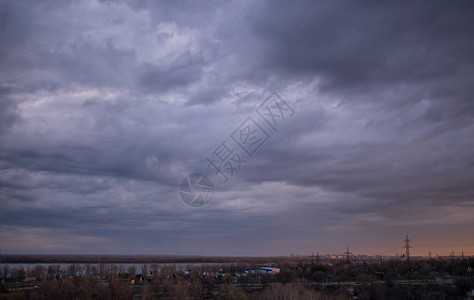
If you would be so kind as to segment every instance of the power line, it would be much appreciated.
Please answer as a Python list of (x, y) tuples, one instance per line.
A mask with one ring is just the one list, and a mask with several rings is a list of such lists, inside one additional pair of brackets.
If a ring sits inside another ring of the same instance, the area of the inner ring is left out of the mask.
[(416, 244), (416, 247), (448, 247), (446, 248), (453, 247), (465, 247), (474, 246), (474, 244), (455, 245), (424, 245)]

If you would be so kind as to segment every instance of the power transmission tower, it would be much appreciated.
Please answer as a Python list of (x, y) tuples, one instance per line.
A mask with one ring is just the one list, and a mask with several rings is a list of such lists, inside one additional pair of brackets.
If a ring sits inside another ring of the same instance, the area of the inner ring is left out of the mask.
[(432, 255), (430, 250), (429, 252), (429, 257), (430, 261), (432, 259)]
[(349, 251), (349, 247), (347, 247), (347, 249), (345, 253), (346, 255), (346, 262), (349, 263), (350, 263), (350, 255), (353, 253)]
[(405, 252), (406, 260), (409, 261), (410, 259), (410, 248), (412, 248), (412, 246), (410, 246), (410, 242), (411, 240), (409, 239), (407, 234), (406, 233), (406, 237), (403, 241), (405, 242), (405, 245), (401, 247), (404, 248), (405, 248)]

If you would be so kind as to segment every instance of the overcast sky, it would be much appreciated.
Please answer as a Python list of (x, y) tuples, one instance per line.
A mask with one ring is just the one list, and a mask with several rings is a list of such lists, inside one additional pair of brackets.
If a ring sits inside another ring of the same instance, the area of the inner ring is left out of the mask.
[[(389, 2), (321, 1), (149, 1), (0, 1), (0, 223), (0, 250), (4, 253), (163, 254), (216, 255), (282, 255), (312, 253), (342, 253), (348, 245), (354, 253), (399, 254), (406, 233), (412, 238), (415, 254), (474, 253), (474, 18), (474, 1), (397, 1)], [(245, 161), (227, 183), (206, 161), (223, 141), (235, 151), (239, 150), (230, 135), (250, 116), (270, 137), (251, 157), (240, 155)], [(190, 171), (207, 173), (216, 187), (211, 203), (199, 208), (188, 207), (179, 197), (178, 184)], [(280, 121), (275, 132), (254, 111), (274, 91), (296, 112)]]

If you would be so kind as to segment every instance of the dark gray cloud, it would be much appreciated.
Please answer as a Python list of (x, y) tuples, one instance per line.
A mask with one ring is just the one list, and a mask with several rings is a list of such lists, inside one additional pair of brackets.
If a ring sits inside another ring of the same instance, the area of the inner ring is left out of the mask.
[(165, 92), (170, 89), (182, 86), (186, 86), (200, 79), (202, 75), (202, 67), (204, 63), (203, 59), (198, 57), (194, 57), (188, 51), (179, 56), (176, 60), (172, 61), (169, 66), (163, 67), (147, 64), (143, 66), (143, 74), (140, 79), (140, 84), (144, 86), (148, 90), (154, 92)]
[(284, 72), (324, 74), (324, 88), (337, 90), (353, 88), (359, 93), (368, 88), (380, 88), (389, 85), (418, 81), (427, 82), (441, 78), (462, 79), (466, 74), (466, 64), (473, 64), (472, 53), (474, 42), (468, 38), (473, 32), (469, 16), (473, 8), (472, 2), (463, 1), (448, 5), (443, 2), (406, 4), (396, 3), (378, 3), (310, 2), (289, 3), (284, 1), (268, 4), (274, 9), (264, 6), (253, 13), (253, 30), (264, 41), (267, 59), (261, 64), (272, 69), (280, 69)]
[[(472, 244), (471, 228), (474, 192), (473, 127), (474, 113), (472, 79), (474, 74), (473, 5), (470, 1), (398, 3), (311, 1), (218, 2), (194, 3), (186, 1), (164, 2), (149, 1), (29, 2), (6, 1), (0, 5), (0, 222), (0, 247), (7, 253), (111, 253), (257, 255), (342, 251), (348, 244), (357, 252), (394, 254), (407, 231), (421, 244)], [(272, 137), (252, 157), (248, 157), (229, 183), (224, 183), (205, 160), (224, 141), (238, 149), (229, 136), (249, 116), (254, 116)], [(178, 182), (191, 170), (210, 174), (217, 188), (213, 201), (202, 209), (191, 209), (178, 199)], [(273, 131), (253, 111), (274, 90), (294, 108), (297, 113)]]

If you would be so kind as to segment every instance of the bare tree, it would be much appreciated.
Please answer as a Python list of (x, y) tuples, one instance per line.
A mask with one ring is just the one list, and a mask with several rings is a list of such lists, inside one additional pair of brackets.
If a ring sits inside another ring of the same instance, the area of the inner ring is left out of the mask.
[(111, 294), (111, 298), (117, 300), (122, 300), (131, 299), (133, 295), (133, 289), (131, 285), (127, 282), (117, 279), (115, 279), (110, 282), (109, 288), (110, 287)]
[(310, 288), (306, 288), (300, 285), (286, 284), (286, 285), (278, 283), (279, 284), (274, 285), (267, 289), (262, 292), (258, 293), (252, 295), (251, 299), (274, 300), (321, 300), (321, 294), (315, 291)]
[(100, 263), (99, 266), (99, 276), (101, 279), (105, 278), (106, 274), (106, 270), (105, 265), (104, 263)]
[(149, 275), (148, 272), (148, 263), (147, 265), (146, 263), (142, 265), (142, 274), (144, 278), (145, 281), (145, 278)]
[(5, 280), (8, 278), (10, 269), (9, 265), (3, 265), (1, 271), (2, 278)]
[(45, 267), (41, 265), (36, 265), (32, 272), (31, 273), (32, 276), (36, 277), (37, 280), (42, 280), (46, 279), (46, 277), (47, 271)]
[(142, 295), (142, 299), (145, 300), (150, 300), (154, 299), (155, 294), (153, 286), (150, 285), (145, 283), (146, 284), (143, 284), (141, 289)]
[(132, 278), (136, 275), (136, 269), (135, 265), (132, 265), (128, 267), (128, 272)]
[(60, 274), (60, 265), (49, 265), (47, 269), (47, 280), (52, 280), (58, 278)]

